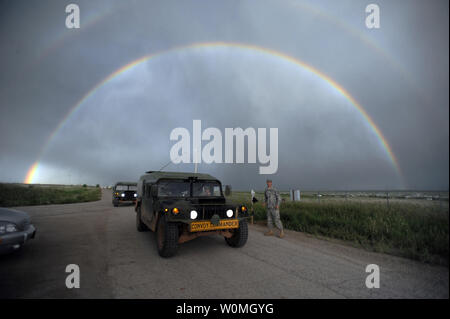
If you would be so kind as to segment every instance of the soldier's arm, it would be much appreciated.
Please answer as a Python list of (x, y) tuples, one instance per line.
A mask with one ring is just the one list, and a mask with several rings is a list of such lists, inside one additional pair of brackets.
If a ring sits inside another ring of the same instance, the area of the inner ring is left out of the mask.
[(267, 190), (265, 190), (264, 193), (264, 202), (262, 204), (264, 207), (266, 205), (268, 198), (267, 194)]
[(281, 196), (279, 192), (280, 191), (276, 191), (276, 204), (277, 208), (278, 208), (281, 202)]

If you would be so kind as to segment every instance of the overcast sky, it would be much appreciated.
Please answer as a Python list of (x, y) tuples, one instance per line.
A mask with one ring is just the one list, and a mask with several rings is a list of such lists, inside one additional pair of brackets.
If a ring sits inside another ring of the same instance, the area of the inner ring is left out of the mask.
[[(185, 127), (192, 133), (192, 120), (202, 120), (202, 128), (215, 127), (224, 133), (226, 128), (279, 128), (278, 172), (270, 176), (259, 174), (259, 164), (199, 164), (199, 171), (211, 173), (235, 189), (262, 189), (268, 176), (279, 189), (297, 188), (306, 190), (407, 189), (449, 190), (449, 10), (448, 1), (246, 1), (15, 1), (0, 1), (0, 182), (23, 182), (33, 162), (40, 161), (32, 183), (81, 183), (109, 185), (119, 180), (137, 180), (145, 170), (157, 170), (170, 161), (169, 152), (175, 142), (169, 139), (170, 132), (177, 127)], [(324, 79), (305, 68), (291, 62), (280, 55), (290, 56), (319, 71), (344, 88), (364, 109), (385, 137), (398, 161), (397, 169), (373, 129), (351, 102)], [(85, 95), (110, 74), (140, 57), (165, 52), (134, 66), (116, 76), (93, 92), (61, 126), (68, 113)], [(74, 2), (80, 7), (81, 25), (80, 29), (66, 29), (65, 6)], [(365, 6), (376, 2), (380, 8), (380, 29), (368, 29), (365, 24)], [(242, 46), (189, 47), (178, 50), (173, 49), (206, 42), (238, 43)], [(166, 170), (193, 171), (193, 164), (170, 164)], [(281, 53), (276, 55), (243, 47), (250, 45)]]

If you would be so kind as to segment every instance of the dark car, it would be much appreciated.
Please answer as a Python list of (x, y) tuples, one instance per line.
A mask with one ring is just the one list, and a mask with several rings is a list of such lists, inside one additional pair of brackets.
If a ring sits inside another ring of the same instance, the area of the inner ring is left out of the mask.
[(112, 200), (114, 207), (118, 207), (120, 203), (125, 202), (131, 203), (135, 203), (137, 198), (137, 183), (135, 182), (120, 182), (116, 183), (112, 190), (113, 193)]
[(229, 203), (223, 195), (221, 182), (210, 174), (150, 171), (141, 177), (138, 183), (138, 197), (135, 209), (137, 230), (142, 231), (150, 230), (156, 232), (157, 246), (159, 254), (163, 257), (169, 257), (175, 254), (179, 244), (204, 235), (218, 234), (223, 236), (228, 245), (235, 247), (242, 247), (247, 242), (248, 230), (246, 219), (249, 213), (246, 206)]
[(27, 213), (21, 211), (10, 209), (0, 207), (0, 253), (12, 252), (12, 251), (20, 249), (24, 245), (26, 241), (35, 237), (36, 229), (31, 223), (31, 219)]

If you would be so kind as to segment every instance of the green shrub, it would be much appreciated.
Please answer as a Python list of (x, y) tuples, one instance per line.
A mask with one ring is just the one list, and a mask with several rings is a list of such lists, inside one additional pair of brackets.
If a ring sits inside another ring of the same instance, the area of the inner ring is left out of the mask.
[[(406, 204), (391, 203), (389, 207), (376, 203), (346, 202), (288, 202), (282, 204), (280, 210), (280, 216), (285, 228), (297, 231), (348, 241), (370, 250), (398, 255), (421, 261), (448, 265), (449, 253), (449, 216), (447, 211), (439, 214), (423, 213), (423, 207)], [(266, 211), (259, 202), (254, 205), (254, 220), (259, 221), (266, 221)], [(239, 197), (240, 201), (250, 206), (250, 202)]]
[(81, 202), (101, 200), (101, 188), (76, 187), (54, 186), (28, 185), (28, 187), (21, 184), (0, 184), (0, 206), (6, 207), (17, 206), (39, 205), (72, 203)]

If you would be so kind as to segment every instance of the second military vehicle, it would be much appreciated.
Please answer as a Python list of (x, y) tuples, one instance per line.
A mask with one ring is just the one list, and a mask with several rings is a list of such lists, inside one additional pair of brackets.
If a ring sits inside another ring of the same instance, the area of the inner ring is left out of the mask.
[(136, 202), (137, 196), (137, 183), (135, 182), (117, 182), (113, 188), (112, 191), (113, 192), (112, 201), (114, 207), (118, 207), (120, 203), (125, 202)]
[(248, 234), (248, 228), (246, 220), (248, 216), (247, 206), (229, 203), (223, 195), (221, 182), (210, 174), (150, 171), (141, 177), (138, 183), (136, 209), (136, 224), (138, 232), (150, 230), (156, 233), (157, 248), (161, 257), (172, 257), (176, 252), (179, 244), (204, 235), (218, 234), (223, 236), (227, 244), (233, 247), (242, 247), (247, 242)]

